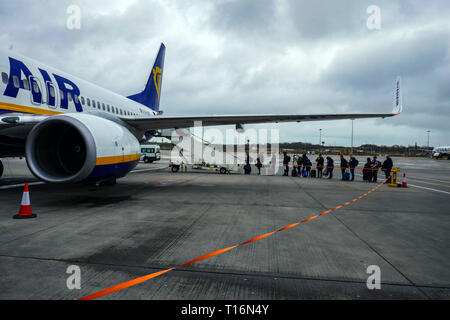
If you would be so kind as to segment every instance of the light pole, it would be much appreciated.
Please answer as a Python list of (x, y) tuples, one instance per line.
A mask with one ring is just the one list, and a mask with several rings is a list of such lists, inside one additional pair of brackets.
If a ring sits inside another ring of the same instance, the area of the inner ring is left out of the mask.
[(321, 140), (322, 129), (319, 129), (320, 134), (319, 143), (319, 154), (321, 152), (322, 138)]
[(427, 148), (429, 148), (429, 144), (430, 134), (430, 130), (425, 131), (428, 133), (427, 144)]
[(353, 154), (353, 135), (354, 137), (353, 133), (353, 129), (354, 119), (350, 120), (352, 121), (352, 125), (351, 140), (351, 154)]

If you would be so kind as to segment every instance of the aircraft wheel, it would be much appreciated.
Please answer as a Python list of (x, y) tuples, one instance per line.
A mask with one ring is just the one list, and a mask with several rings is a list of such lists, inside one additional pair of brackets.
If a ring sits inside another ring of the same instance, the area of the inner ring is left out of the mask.
[(222, 167), (221, 169), (220, 167), (220, 173), (222, 174), (226, 174), (227, 172), (226, 168)]

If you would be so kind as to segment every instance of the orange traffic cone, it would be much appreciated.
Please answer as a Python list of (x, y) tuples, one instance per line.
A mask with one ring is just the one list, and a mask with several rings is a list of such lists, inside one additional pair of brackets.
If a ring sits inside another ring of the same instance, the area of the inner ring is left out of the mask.
[(31, 210), (30, 199), (29, 194), (28, 183), (25, 184), (20, 208), (19, 213), (13, 216), (14, 219), (22, 219), (35, 218), (37, 214), (33, 214)]
[(406, 189), (407, 185), (406, 173), (405, 172), (403, 176), (402, 187), (405, 187)]

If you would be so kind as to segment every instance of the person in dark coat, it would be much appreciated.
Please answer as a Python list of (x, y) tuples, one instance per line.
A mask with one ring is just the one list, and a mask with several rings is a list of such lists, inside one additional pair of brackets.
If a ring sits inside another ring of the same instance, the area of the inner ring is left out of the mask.
[(344, 174), (349, 165), (347, 160), (343, 157), (343, 155), (340, 156), (340, 162), (341, 160), (340, 164), (341, 168), (342, 180), (344, 180)]
[(323, 156), (319, 153), (319, 155), (317, 159), (315, 160), (317, 164), (316, 166), (317, 170), (317, 178), (322, 178), (323, 169), (324, 165), (324, 160)]
[(359, 161), (352, 155), (351, 154), (349, 164), (351, 176), (351, 181), (354, 181), (354, 175), (355, 169), (359, 163)]
[(258, 174), (260, 175), (260, 172), (262, 165), (260, 158), (258, 157), (256, 161), (256, 166), (258, 170)]
[(329, 179), (332, 179), (333, 176), (334, 162), (332, 158), (328, 156), (326, 159), (327, 159), (327, 169), (329, 176), (328, 180)]
[(299, 176), (301, 176), (303, 163), (303, 156), (298, 156), (297, 161), (297, 170), (299, 174)]
[(374, 156), (372, 162), (372, 182), (377, 182), (377, 179), (378, 171), (381, 166), (381, 165), (380, 161), (378, 161), (376, 156)]
[(302, 174), (302, 176), (304, 172), (306, 174), (305, 177), (306, 177), (308, 172), (307, 169), (309, 160), (306, 154), (302, 154), (304, 155), (302, 156), (303, 160), (301, 161), (303, 161)]
[(383, 163), (382, 167), (381, 167), (384, 172), (385, 172), (386, 182), (386, 183), (388, 182), (387, 180), (391, 174), (391, 171), (393, 166), (393, 162), (389, 155), (388, 156), (387, 154), (386, 159)]
[(367, 158), (367, 161), (364, 166), (363, 171), (363, 180), (366, 181), (370, 182), (372, 178), (372, 163), (370, 158)]
[(246, 158), (246, 165), (244, 167), (244, 173), (247, 174), (251, 174), (251, 170), (250, 159), (249, 153), (247, 153)]
[(310, 177), (311, 168), (312, 166), (312, 162), (308, 159), (310, 158), (306, 158), (306, 163), (305, 167), (306, 173), (306, 177)]
[(290, 156), (285, 152), (284, 153), (283, 164), (285, 168), (283, 176), (289, 176), (289, 163), (291, 160)]

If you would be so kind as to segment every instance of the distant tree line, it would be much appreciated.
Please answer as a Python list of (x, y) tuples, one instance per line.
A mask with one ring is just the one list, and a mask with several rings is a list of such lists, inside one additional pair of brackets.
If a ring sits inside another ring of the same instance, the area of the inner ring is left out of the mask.
[[(370, 144), (364, 144), (362, 145), (353, 147), (353, 154), (358, 155), (366, 155), (387, 154), (394, 156), (429, 156), (434, 147), (419, 146), (417, 145), (411, 146), (395, 145), (391, 146)], [(341, 153), (346, 154), (351, 154), (351, 148), (343, 146), (322, 146), (315, 144), (300, 142), (285, 142), (279, 144), (279, 152), (287, 151), (291, 153), (304, 153), (313, 151), (316, 153), (320, 152), (328, 154), (337, 154)], [(174, 147), (174, 143), (159, 143), (161, 149), (170, 150)], [(237, 152), (239, 146), (235, 145), (228, 148)], [(253, 144), (245, 145), (245, 150), (255, 147)], [(221, 145), (210, 145), (220, 150)], [(227, 145), (223, 145), (223, 153), (227, 150)], [(271, 151), (271, 145), (267, 144), (267, 150)]]

